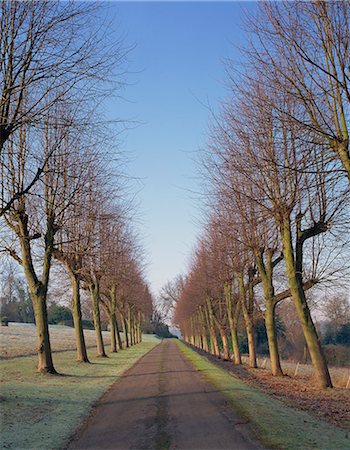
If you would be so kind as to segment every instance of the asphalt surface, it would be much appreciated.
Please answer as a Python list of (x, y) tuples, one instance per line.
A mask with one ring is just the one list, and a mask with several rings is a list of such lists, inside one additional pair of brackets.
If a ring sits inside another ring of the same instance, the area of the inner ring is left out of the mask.
[(87, 449), (174, 450), (240, 449), (249, 450), (262, 448), (250, 432), (248, 424), (233, 412), (224, 396), (200, 375), (186, 359), (174, 341), (165, 340), (147, 354), (122, 376), (101, 399), (88, 420), (84, 424), (68, 447), (70, 449)]

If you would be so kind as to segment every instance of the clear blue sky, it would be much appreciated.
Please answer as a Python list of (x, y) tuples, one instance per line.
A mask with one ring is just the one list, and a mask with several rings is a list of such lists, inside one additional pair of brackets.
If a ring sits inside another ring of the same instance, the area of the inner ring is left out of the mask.
[(128, 132), (123, 141), (123, 150), (133, 158), (128, 168), (130, 175), (142, 179), (143, 187), (139, 194), (142, 222), (139, 227), (149, 257), (148, 278), (155, 294), (163, 284), (186, 270), (192, 248), (199, 231), (197, 220), (198, 214), (198, 200), (192, 191), (197, 192), (199, 188), (194, 160), (196, 151), (205, 144), (209, 113), (203, 104), (210, 103), (214, 108), (225, 94), (225, 77), (223, 60), (227, 57), (240, 58), (234, 46), (243, 44), (243, 33), (241, 27), (242, 10), (255, 8), (255, 3), (237, 2), (111, 2), (108, 7), (115, 25), (126, 34), (126, 42), (137, 46), (129, 56), (129, 74), (128, 79), (133, 84), (126, 89), (124, 94), (128, 102), (116, 102), (112, 113), (118, 116), (135, 119), (141, 122), (140, 126)]

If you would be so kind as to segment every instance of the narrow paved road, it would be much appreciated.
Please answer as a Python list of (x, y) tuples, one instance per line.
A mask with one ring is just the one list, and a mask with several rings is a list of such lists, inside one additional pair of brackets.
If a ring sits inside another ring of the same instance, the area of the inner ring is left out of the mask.
[(91, 417), (71, 443), (68, 449), (108, 449), (159, 450), (172, 449), (185, 450), (194, 449), (198, 450), (213, 449), (253, 449), (262, 448), (250, 436), (247, 426), (229, 407), (224, 397), (195, 370), (183, 355), (174, 341), (165, 340), (146, 355), (122, 377), (100, 401)]

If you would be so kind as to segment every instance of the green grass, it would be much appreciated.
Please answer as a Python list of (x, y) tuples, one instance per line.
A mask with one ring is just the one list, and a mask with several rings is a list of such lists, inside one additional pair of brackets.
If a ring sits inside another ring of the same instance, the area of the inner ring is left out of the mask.
[(270, 448), (301, 450), (321, 449), (330, 450), (350, 448), (350, 432), (338, 428), (324, 421), (316, 419), (305, 412), (296, 410), (248, 385), (233, 375), (212, 363), (182, 343), (178, 342), (180, 349), (193, 365), (200, 372), (227, 397), (235, 411), (241, 416), (249, 420), (253, 429), (264, 445)]
[(1, 407), (2, 415), (0, 428), (2, 448), (9, 448), (18, 450), (27, 449), (58, 449), (64, 447), (75, 430), (89, 413), (93, 405), (124, 371), (131, 367), (137, 360), (159, 343), (158, 339), (153, 336), (144, 336), (144, 341), (140, 344), (116, 354), (109, 354), (109, 358), (95, 358), (96, 348), (88, 352), (92, 364), (83, 364), (75, 362), (75, 351), (70, 351), (54, 354), (54, 361), (56, 369), (65, 376), (44, 375), (36, 372), (36, 357), (25, 357), (2, 361), (0, 365), (1, 371)]

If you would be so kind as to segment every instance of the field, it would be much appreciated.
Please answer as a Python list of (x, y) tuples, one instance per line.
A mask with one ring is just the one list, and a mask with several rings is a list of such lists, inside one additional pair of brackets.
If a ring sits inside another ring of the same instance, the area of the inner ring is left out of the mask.
[[(2, 415), (0, 427), (1, 441), (1, 448), (18, 449), (58, 449), (64, 447), (75, 430), (88, 414), (94, 404), (119, 376), (160, 341), (153, 336), (145, 335), (141, 344), (114, 354), (109, 354), (108, 358), (97, 358), (95, 348), (88, 349), (91, 364), (76, 363), (74, 351), (61, 351), (67, 348), (74, 348), (74, 334), (69, 330), (53, 328), (54, 363), (61, 376), (44, 375), (36, 372), (36, 356), (17, 356), (21, 354), (31, 354), (35, 348), (35, 328), (11, 326), (2, 333), (2, 346), (8, 340), (16, 343), (7, 351), (6, 358), (0, 362), (1, 374), (1, 405)], [(85, 333), (92, 338), (92, 333)], [(17, 339), (11, 339), (14, 335)]]
[[(9, 358), (23, 356), (35, 355), (37, 345), (35, 324), (12, 323), (10, 322), (8, 327), (0, 327), (0, 358)], [(55, 325), (49, 325), (51, 345), (53, 352), (71, 350), (75, 350), (75, 338), (74, 329), (70, 327)], [(95, 330), (84, 330), (84, 334), (87, 347), (95, 347)], [(110, 333), (104, 330), (103, 335), (104, 341), (107, 346), (110, 342)]]

